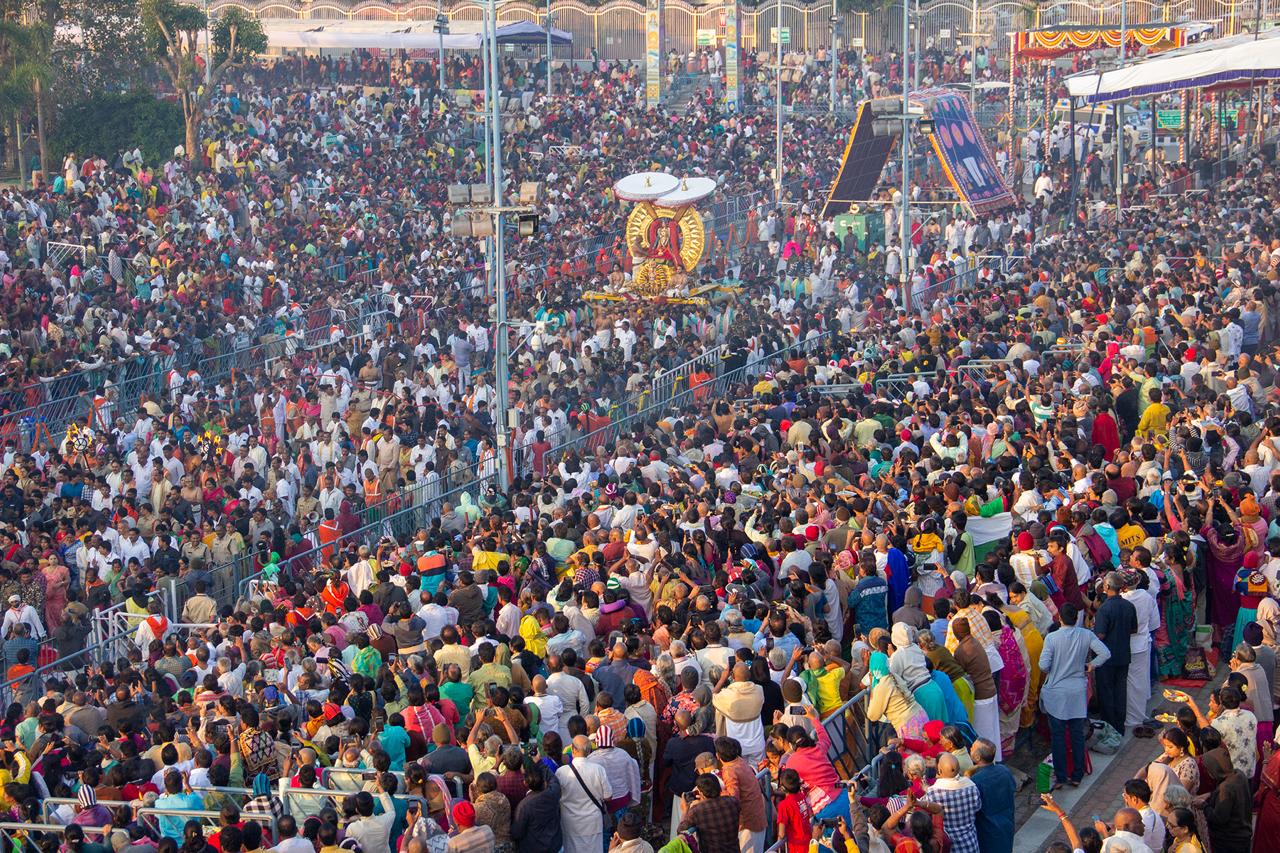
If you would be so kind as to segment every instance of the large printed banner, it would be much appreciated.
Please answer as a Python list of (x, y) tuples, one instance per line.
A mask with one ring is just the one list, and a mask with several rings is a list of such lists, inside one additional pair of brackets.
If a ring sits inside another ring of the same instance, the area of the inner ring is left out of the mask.
[(871, 199), (890, 153), (896, 141), (896, 136), (875, 136), (872, 127), (874, 118), (866, 100), (859, 104), (854, 127), (847, 143), (840, 169), (822, 213), (824, 219), (849, 211), (852, 205), (865, 202)]
[(932, 139), (934, 149), (950, 181), (961, 197), (975, 213), (982, 214), (1014, 204), (1015, 198), (998, 172), (986, 141), (971, 112), (966, 98), (956, 92), (935, 90), (930, 93), (928, 112), (934, 123)]
[(726, 109), (731, 113), (737, 112), (740, 106), (741, 90), (739, 75), (739, 8), (737, 0), (730, 0), (724, 11), (725, 90)]
[(647, 0), (646, 9), (646, 103), (648, 107), (655, 108), (659, 106), (661, 95), (662, 60), (661, 53), (661, 0)]

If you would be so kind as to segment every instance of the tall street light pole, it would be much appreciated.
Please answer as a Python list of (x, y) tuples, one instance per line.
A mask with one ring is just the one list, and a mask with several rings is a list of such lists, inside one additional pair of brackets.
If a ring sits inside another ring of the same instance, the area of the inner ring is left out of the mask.
[(976, 90), (977, 80), (977, 65), (976, 61), (979, 33), (979, 0), (973, 0), (971, 22), (971, 52), (970, 69), (971, 91), (971, 108), (976, 111), (977, 103)]
[(783, 64), (782, 31), (782, 0), (775, 0), (776, 18), (775, 34), (776, 48), (776, 109), (775, 122), (776, 126), (775, 155), (775, 201), (780, 203), (782, 199), (782, 154), (783, 110), (782, 105), (783, 89), (782, 80)]
[[(1116, 151), (1117, 162), (1116, 167), (1116, 220), (1117, 224), (1123, 220), (1124, 167), (1125, 161), (1124, 107), (1123, 102), (1116, 102), (1114, 121), (1117, 146)], [(1127, 14), (1127, 0), (1122, 0), (1119, 39), (1119, 67), (1123, 69), (1127, 65), (1126, 46)]]
[(902, 197), (899, 226), (900, 244), (900, 259), (899, 288), (901, 305), (904, 310), (908, 308), (907, 284), (909, 280), (910, 206), (910, 158), (911, 128), (909, 96), (910, 90), (908, 59), (911, 47), (910, 16), (910, 0), (902, 0), (902, 53), (901, 57), (902, 71), (902, 128), (901, 145)]
[(444, 65), (444, 37), (448, 28), (448, 19), (443, 10), (443, 0), (439, 0), (435, 25), (438, 36), (438, 57), (437, 61), (438, 71), (438, 87), (443, 95), (445, 86)]
[(834, 114), (837, 107), (837, 79), (838, 66), (837, 47), (840, 25), (840, 19), (837, 12), (837, 0), (832, 0), (832, 13), (830, 18), (831, 44), (830, 42), (831, 58), (830, 81), (830, 94), (831, 109)]
[(501, 154), (501, 76), (499, 60), (497, 29), (497, 0), (489, 0), (488, 9), (492, 18), (488, 43), (490, 79), (486, 81), (492, 90), (489, 100), (492, 112), (492, 189), (494, 208), (494, 267), (496, 319), (495, 326), (495, 383), (497, 387), (496, 439), (497, 471), (500, 490), (505, 491), (511, 483), (508, 453), (510, 448), (508, 352), (509, 346), (509, 331), (507, 318), (503, 223), (503, 209), (505, 202), (503, 187), (503, 164)]
[(546, 67), (546, 89), (548, 98), (552, 95), (552, 70), (551, 66), (552, 58), (552, 42), (551, 29), (552, 23), (551, 0), (547, 0), (547, 10), (544, 19), (544, 26), (546, 30), (546, 53), (545, 57)]
[(920, 40), (921, 18), (919, 0), (914, 0), (916, 7), (916, 17), (913, 42), (914, 46), (913, 88), (920, 88), (920, 83), (921, 64), (920, 61)]

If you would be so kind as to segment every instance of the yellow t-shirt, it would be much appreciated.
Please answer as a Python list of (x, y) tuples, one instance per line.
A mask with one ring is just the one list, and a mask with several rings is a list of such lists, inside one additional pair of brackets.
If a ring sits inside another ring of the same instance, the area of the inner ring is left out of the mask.
[(1120, 548), (1131, 550), (1141, 545), (1147, 537), (1145, 530), (1141, 526), (1132, 523), (1123, 526), (1117, 530), (1118, 543)]

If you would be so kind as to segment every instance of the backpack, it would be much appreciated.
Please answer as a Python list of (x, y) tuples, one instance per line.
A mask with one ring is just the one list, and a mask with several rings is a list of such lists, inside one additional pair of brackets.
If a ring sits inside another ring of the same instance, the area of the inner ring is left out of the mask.
[(1095, 571), (1110, 570), (1113, 566), (1111, 549), (1099, 534), (1094, 532), (1082, 537), (1077, 540), (1085, 545), (1083, 553)]

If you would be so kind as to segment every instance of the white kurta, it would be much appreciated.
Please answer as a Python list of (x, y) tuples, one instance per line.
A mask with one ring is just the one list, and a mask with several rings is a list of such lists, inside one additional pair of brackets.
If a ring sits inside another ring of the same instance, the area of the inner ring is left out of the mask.
[(600, 853), (604, 846), (603, 817), (601, 812), (575, 776), (574, 769), (598, 802), (602, 804), (612, 797), (612, 789), (606, 772), (603, 767), (584, 759), (572, 758), (573, 770), (567, 765), (556, 770), (556, 777), (561, 787), (560, 809), (564, 842), (564, 853)]

